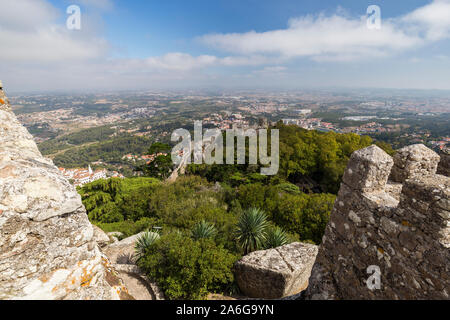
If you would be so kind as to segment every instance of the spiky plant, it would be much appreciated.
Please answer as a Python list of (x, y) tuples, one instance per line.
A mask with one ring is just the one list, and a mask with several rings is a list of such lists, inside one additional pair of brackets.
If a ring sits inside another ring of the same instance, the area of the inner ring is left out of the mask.
[(285, 231), (278, 227), (271, 227), (273, 228), (269, 228), (268, 232), (266, 233), (266, 237), (265, 248), (267, 249), (279, 247), (288, 244), (289, 240), (287, 235)]
[(160, 236), (158, 233), (148, 231), (144, 233), (139, 237), (138, 238), (135, 243), (135, 247), (136, 257), (138, 261), (142, 258), (143, 258), (148, 249), (158, 240), (159, 240)]
[(253, 251), (258, 250), (263, 248), (266, 240), (266, 230), (268, 226), (267, 217), (265, 213), (261, 210), (256, 208), (251, 208), (244, 211), (240, 217), (237, 226), (237, 239), (239, 244), (243, 250), (245, 255)]
[(194, 227), (192, 231), (192, 236), (194, 240), (197, 240), (207, 238), (212, 238), (215, 236), (216, 232), (214, 225), (203, 220), (201, 222), (197, 223)]

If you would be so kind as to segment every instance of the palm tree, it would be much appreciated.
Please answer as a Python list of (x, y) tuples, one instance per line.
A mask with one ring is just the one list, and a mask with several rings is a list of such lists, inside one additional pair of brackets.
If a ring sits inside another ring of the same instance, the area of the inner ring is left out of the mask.
[(216, 232), (214, 225), (203, 220), (201, 222), (197, 223), (194, 227), (192, 231), (192, 237), (196, 240), (207, 238), (212, 238), (215, 236)]
[(279, 247), (285, 245), (289, 242), (288, 239), (286, 232), (282, 229), (278, 227), (273, 227), (268, 230), (266, 237), (265, 248), (267, 249)]
[(137, 261), (138, 261), (143, 258), (148, 249), (158, 240), (159, 240), (160, 236), (158, 233), (148, 231), (144, 233), (136, 240), (135, 247), (135, 249)]
[(240, 217), (237, 226), (237, 239), (239, 244), (244, 251), (244, 255), (256, 250), (262, 249), (266, 240), (266, 230), (268, 226), (267, 217), (265, 213), (261, 210), (256, 208), (251, 208), (244, 211)]

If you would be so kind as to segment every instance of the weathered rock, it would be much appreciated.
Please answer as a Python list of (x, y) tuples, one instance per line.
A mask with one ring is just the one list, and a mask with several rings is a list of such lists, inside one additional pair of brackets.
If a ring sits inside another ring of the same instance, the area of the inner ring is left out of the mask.
[(373, 191), (382, 190), (386, 184), (389, 176), (389, 173), (393, 165), (393, 159), (378, 147), (374, 145), (367, 148), (359, 150), (353, 153), (350, 160), (343, 179), (347, 185), (353, 189), (360, 189), (366, 191)]
[(155, 282), (151, 281), (136, 265), (135, 250), (135, 242), (144, 232), (140, 233), (113, 243), (107, 246), (102, 249), (113, 265), (114, 269), (118, 271), (121, 278), (132, 296), (140, 300), (164, 300), (164, 295)]
[(134, 248), (134, 246), (136, 242), (142, 235), (146, 233), (145, 231), (140, 233), (139, 233), (114, 243), (110, 245), (110, 247), (129, 246)]
[(88, 219), (80, 197), (74, 188), (60, 175), (58, 170), (51, 161), (42, 157), (32, 137), (12, 113), (4, 93), (0, 89), (0, 299), (130, 299), (125, 287), (95, 242), (93, 229)]
[(114, 264), (114, 269), (118, 271), (126, 286), (132, 296), (138, 300), (163, 300), (165, 299), (164, 295), (162, 291), (155, 282), (150, 280), (136, 265), (126, 264)]
[(123, 236), (123, 233), (116, 231), (112, 231), (114, 232), (108, 232), (107, 235), (109, 236), (118, 238)]
[(441, 159), (438, 165), (437, 173), (445, 176), (450, 177), (450, 154), (446, 153), (441, 153), (440, 155), (440, 159)]
[(248, 296), (254, 298), (276, 299), (296, 294), (303, 290), (307, 287), (309, 275), (317, 253), (317, 246), (303, 243), (292, 243), (284, 246), (272, 249), (253, 252), (246, 256), (236, 263), (235, 268), (235, 276), (238, 284), (243, 293)]
[(401, 148), (394, 156), (394, 166), (391, 173), (391, 179), (395, 182), (403, 183), (407, 179), (417, 177), (415, 176), (435, 175), (440, 159), (439, 155), (422, 144), (417, 144)]
[(94, 225), (93, 224), (94, 238), (94, 239), (100, 247), (103, 247), (107, 245), (112, 242), (112, 241), (108, 235), (101, 229), (98, 227)]
[(135, 243), (140, 236), (146, 232), (141, 232), (141, 233), (131, 236), (120, 241), (114, 242), (103, 249), (103, 251), (108, 257), (112, 263), (117, 264), (134, 264), (135, 260)]
[[(438, 160), (435, 153), (424, 146), (416, 145), (402, 149), (396, 158), (392, 176), (402, 184), (386, 182), (386, 177), (389, 173), (386, 163), (390, 163), (387, 155), (381, 156), (371, 147), (366, 150), (358, 151), (351, 157), (347, 171), (352, 168), (360, 168), (363, 172), (356, 173), (360, 178), (356, 179), (346, 172), (333, 209), (309, 280), (310, 284), (302, 297), (308, 299), (449, 299), (450, 289), (450, 178), (435, 174)], [(380, 287), (369, 289), (367, 282), (373, 273), (372, 268), (379, 268)], [(380, 177), (380, 183), (373, 183), (373, 177)], [(371, 156), (376, 154), (376, 158), (366, 159)], [(378, 164), (376, 159), (381, 159), (382, 163)]]

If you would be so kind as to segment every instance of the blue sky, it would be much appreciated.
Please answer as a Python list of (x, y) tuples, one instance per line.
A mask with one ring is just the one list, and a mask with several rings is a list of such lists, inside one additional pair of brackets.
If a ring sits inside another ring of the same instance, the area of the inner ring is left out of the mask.
[[(0, 52), (0, 78), (14, 90), (34, 90), (108, 89), (120, 88), (129, 89), (219, 87), (227, 88), (252, 87), (296, 88), (328, 86), (343, 87), (376, 87), (432, 89), (450, 89), (450, 0), (377, 0), (313, 1), (291, 0), (227, 0), (169, 0), (163, 1), (145, 0), (15, 0), (12, 5), (9, 0), (0, 0), (0, 41), (6, 50)], [(78, 31), (65, 29), (66, 7), (72, 4), (80, 5), (82, 29)], [(382, 26), (380, 30), (369, 30), (366, 26), (366, 8), (374, 3), (381, 8)]]
[[(384, 17), (394, 17), (411, 11), (430, 2), (426, 0), (393, 0), (382, 1), (348, 0), (344, 1), (326, 0), (317, 1), (293, 0), (172, 0), (165, 1), (159, 0), (137, 0), (125, 1), (110, 1), (112, 10), (106, 10), (102, 15), (105, 26), (105, 34), (108, 40), (118, 48), (120, 54), (138, 58), (144, 58), (150, 55), (160, 55), (172, 51), (188, 50), (194, 54), (201, 54), (207, 52), (215, 53), (204, 47), (200, 47), (192, 40), (199, 36), (210, 33), (222, 33), (245, 32), (252, 30), (261, 32), (285, 28), (289, 19), (310, 14), (315, 14), (323, 12), (332, 14), (340, 7), (344, 8), (354, 15), (363, 15), (369, 5), (376, 4), (382, 7), (382, 13)], [(55, 5), (64, 11), (68, 4), (77, 3), (76, 1), (51, 1)], [(92, 11), (91, 7), (80, 4), (81, 10)]]

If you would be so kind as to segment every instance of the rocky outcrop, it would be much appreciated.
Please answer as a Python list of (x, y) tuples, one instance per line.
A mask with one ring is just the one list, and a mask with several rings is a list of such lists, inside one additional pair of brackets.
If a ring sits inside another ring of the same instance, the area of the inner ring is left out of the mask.
[(98, 227), (94, 225), (92, 225), (93, 227), (93, 240), (102, 248), (114, 241), (110, 239), (110, 238), (103, 230)]
[(106, 254), (114, 268), (114, 269), (118, 271), (126, 286), (132, 296), (139, 300), (163, 300), (164, 296), (162, 292), (155, 282), (151, 281), (136, 265), (135, 248), (135, 244), (139, 237), (140, 237), (146, 232), (141, 232), (141, 233), (131, 236), (120, 241), (115, 242), (103, 248), (103, 252)]
[(132, 299), (106, 257), (101, 252), (94, 238), (94, 230), (88, 219), (80, 197), (74, 188), (59, 172), (52, 162), (41, 155), (32, 137), (19, 122), (11, 110), (4, 94), (0, 89), (0, 299)]
[(446, 153), (441, 153), (440, 156), (441, 159), (439, 163), (437, 173), (442, 175), (449, 176), (450, 176), (450, 154)]
[[(450, 277), (450, 178), (436, 173), (439, 156), (422, 145), (413, 145), (400, 150), (393, 159), (375, 145), (353, 153), (347, 168), (309, 280), (310, 284), (304, 295), (308, 299), (449, 299)], [(387, 181), (390, 175), (395, 182)]]
[(250, 253), (237, 262), (235, 266), (235, 278), (242, 292), (247, 296), (253, 298), (276, 299), (296, 294), (307, 288), (308, 280), (317, 252), (317, 246), (303, 243), (292, 243), (287, 245), (272, 249), (257, 251)]

